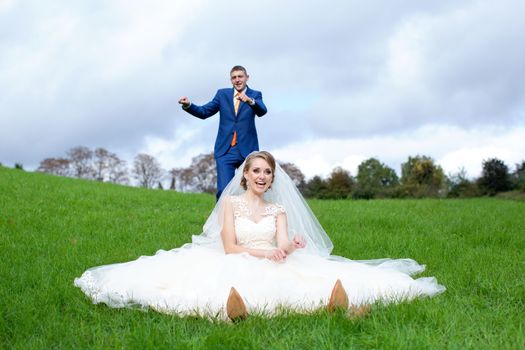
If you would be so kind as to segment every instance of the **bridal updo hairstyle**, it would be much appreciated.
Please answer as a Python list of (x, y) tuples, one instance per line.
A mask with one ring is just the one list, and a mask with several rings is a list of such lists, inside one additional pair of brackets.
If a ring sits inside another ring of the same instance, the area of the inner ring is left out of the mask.
[[(255, 158), (260, 158), (266, 161), (270, 167), (272, 171), (272, 182), (273, 182), (275, 174), (276, 163), (274, 158), (269, 152), (265, 151), (258, 151), (260, 152), (255, 152), (250, 154), (246, 159), (246, 161), (245, 165), (243, 169), (243, 174), (249, 171), (251, 167), (252, 163)], [(243, 176), (240, 183), (244, 190), (247, 190), (247, 185), (245, 177)]]

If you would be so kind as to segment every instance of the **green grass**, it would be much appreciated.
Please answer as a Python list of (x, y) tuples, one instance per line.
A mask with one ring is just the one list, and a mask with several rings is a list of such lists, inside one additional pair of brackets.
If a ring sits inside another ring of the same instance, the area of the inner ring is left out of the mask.
[(335, 244), (334, 254), (359, 259), (411, 257), (428, 266), (424, 276), (436, 276), (448, 289), (443, 295), (390, 306), (376, 305), (368, 316), (361, 319), (348, 319), (342, 313), (330, 314), (321, 311), (311, 315), (285, 314), (270, 319), (252, 316), (237, 325), (189, 317), (185, 318), (129, 309), (111, 309), (103, 305), (93, 305), (72, 282), (88, 267), (136, 259), (141, 255), (152, 255), (159, 249), (169, 249), (190, 241), (191, 235), (198, 233), (214, 205), (214, 196), (149, 190), (56, 177), (0, 167), (0, 348), (115, 348), (138, 349), (148, 348), (255, 349), (328, 349), (351, 348), (396, 349), (517, 349), (525, 347), (525, 202), (491, 198), (449, 200), (310, 201), (311, 206)]

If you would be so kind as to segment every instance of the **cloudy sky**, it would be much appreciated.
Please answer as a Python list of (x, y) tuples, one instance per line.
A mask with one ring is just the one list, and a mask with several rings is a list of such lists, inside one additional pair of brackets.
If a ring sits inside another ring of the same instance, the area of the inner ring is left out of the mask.
[(156, 156), (165, 169), (188, 165), (194, 155), (212, 152), (218, 124), (218, 115), (203, 122), (182, 111), (176, 101), (185, 94), (196, 104), (208, 103), (218, 88), (229, 86), (229, 70), (235, 64), (245, 65), (250, 75), (249, 86), (261, 91), (269, 113), (257, 121), (261, 149), (272, 151), (279, 160), (296, 163), (307, 176), (328, 175), (335, 166), (342, 166), (355, 174), (358, 163), (373, 156), (400, 172), (400, 166), (410, 155), (431, 155), (449, 174), (464, 166), (470, 176), (479, 176), (482, 160), (497, 156), (514, 169), (514, 164), (525, 159), (525, 2), (518, 0), (482, 1), (348, 1), (252, 1), (166, 0), (48, 1), (0, 0), (0, 162), (11, 167), (17, 161), (32, 171), (43, 158), (63, 156), (72, 146), (104, 147), (130, 161), (138, 152)]

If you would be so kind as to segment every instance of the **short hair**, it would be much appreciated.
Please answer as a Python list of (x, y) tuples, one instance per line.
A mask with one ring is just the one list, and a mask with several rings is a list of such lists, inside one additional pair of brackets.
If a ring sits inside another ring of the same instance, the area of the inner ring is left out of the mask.
[(246, 70), (243, 66), (237, 65), (233, 67), (230, 72), (230, 76), (234, 71), (243, 71), (244, 73), (244, 74), (248, 75)]
[[(270, 153), (266, 151), (255, 152), (250, 154), (247, 158), (243, 170), (243, 174), (249, 171), (253, 162), (254, 158), (260, 158), (266, 161), (270, 167), (272, 171), (272, 184), (274, 179), (275, 175), (276, 162), (274, 157)], [(247, 190), (247, 186), (245, 177), (243, 176), (240, 183), (244, 190)]]

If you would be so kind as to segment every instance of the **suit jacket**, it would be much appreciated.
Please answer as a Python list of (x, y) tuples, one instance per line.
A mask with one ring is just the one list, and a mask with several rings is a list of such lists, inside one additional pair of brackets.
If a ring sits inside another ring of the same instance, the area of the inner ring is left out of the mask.
[(258, 139), (255, 124), (255, 116), (261, 117), (267, 113), (267, 109), (263, 102), (261, 92), (247, 88), (245, 94), (254, 100), (256, 103), (252, 106), (241, 101), (237, 115), (235, 115), (233, 102), (234, 92), (234, 88), (229, 88), (219, 89), (213, 99), (205, 105), (199, 106), (192, 103), (185, 111), (200, 119), (205, 119), (210, 117), (219, 112), (220, 116), (219, 127), (214, 149), (214, 156), (217, 158), (225, 154), (229, 149), (235, 130), (237, 133), (237, 146), (244, 158), (251, 152), (259, 150)]

